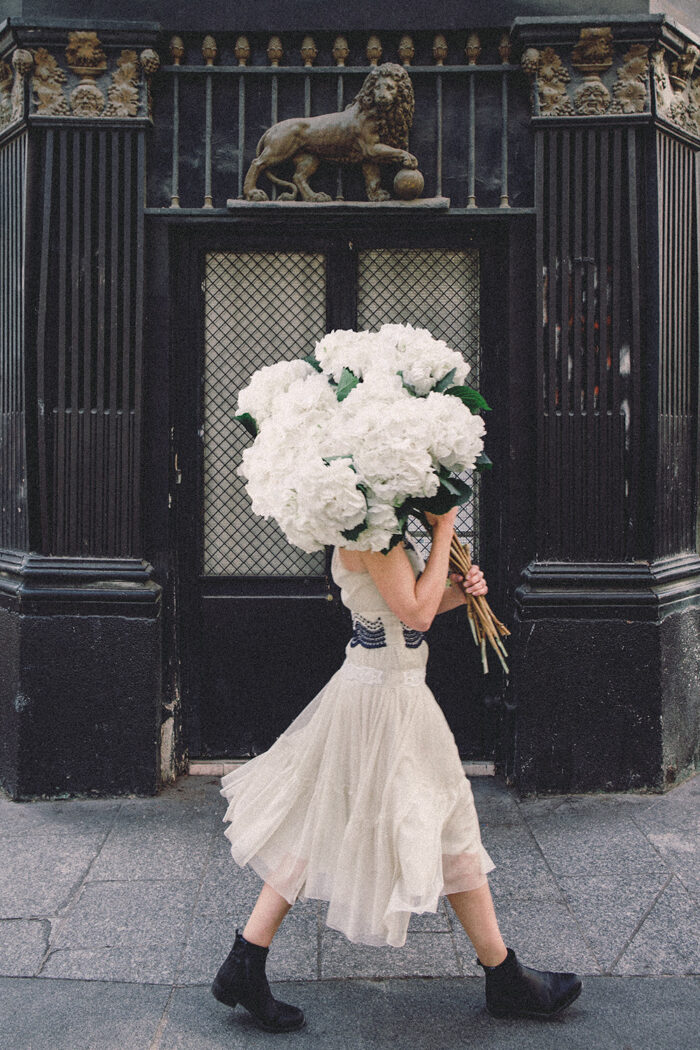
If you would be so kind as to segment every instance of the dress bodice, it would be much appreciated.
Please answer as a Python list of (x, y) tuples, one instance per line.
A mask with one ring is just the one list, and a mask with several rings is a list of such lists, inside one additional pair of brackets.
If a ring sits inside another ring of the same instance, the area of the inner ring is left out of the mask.
[[(331, 566), (333, 579), (340, 588), (342, 602), (351, 612), (353, 623), (353, 635), (346, 650), (348, 657), (373, 662), (400, 659), (401, 665), (413, 665), (424, 664), (427, 654), (423, 633), (409, 627), (391, 610), (378, 590), (369, 572), (365, 571), (350, 571), (343, 565), (337, 548), (334, 548)], [(406, 553), (417, 577), (424, 568), (423, 558), (413, 546), (406, 545)], [(409, 658), (412, 652), (418, 657), (418, 649), (421, 655), (418, 660)]]

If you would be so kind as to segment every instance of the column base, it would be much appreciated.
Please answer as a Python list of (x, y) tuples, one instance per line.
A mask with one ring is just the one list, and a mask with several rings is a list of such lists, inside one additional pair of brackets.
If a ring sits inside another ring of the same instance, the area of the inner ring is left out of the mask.
[(155, 794), (159, 785), (159, 748), (161, 709), (160, 587), (151, 579), (152, 567), (139, 559), (49, 558), (33, 554), (0, 554), (0, 647), (5, 654), (0, 690), (0, 784), (14, 799), (76, 795)]
[(513, 671), (512, 696), (517, 708), (513, 777), (523, 794), (640, 790), (660, 791), (697, 769), (700, 756), (700, 560), (693, 554), (651, 563), (604, 564), (536, 563), (528, 566), (516, 595), (517, 613), (514, 625), (516, 661)]

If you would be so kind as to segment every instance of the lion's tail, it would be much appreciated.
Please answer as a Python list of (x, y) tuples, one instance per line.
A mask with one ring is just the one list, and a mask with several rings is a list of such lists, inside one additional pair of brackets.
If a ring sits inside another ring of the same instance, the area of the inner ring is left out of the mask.
[(283, 180), (274, 174), (269, 169), (265, 169), (265, 173), (266, 177), (279, 186), (288, 187), (291, 192), (288, 194), (284, 194), (281, 199), (290, 200), (295, 200), (297, 197), (298, 189), (296, 185), (291, 182)]

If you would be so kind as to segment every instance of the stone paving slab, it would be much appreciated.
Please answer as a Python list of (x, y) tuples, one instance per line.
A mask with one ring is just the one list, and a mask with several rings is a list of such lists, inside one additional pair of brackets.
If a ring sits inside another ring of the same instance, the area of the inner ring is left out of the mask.
[(282, 1045), (323, 1050), (534, 1050), (666, 1050), (696, 1050), (700, 981), (696, 978), (589, 977), (580, 998), (560, 1018), (547, 1022), (493, 1019), (484, 1009), (482, 980), (465, 978), (291, 982), (273, 987), (273, 992), (305, 1010), (308, 1024), (299, 1032), (284, 1036), (262, 1032), (242, 1008), (232, 1011), (214, 1000), (207, 987), (46, 980), (0, 979), (0, 1050), (170, 1050), (261, 1050)]
[(38, 972), (48, 948), (51, 927), (49, 922), (45, 920), (10, 919), (0, 923), (0, 976), (32, 976)]
[(90, 982), (13, 979), (0, 979), (0, 1050), (126, 1050), (150, 1050), (171, 991), (170, 986)]

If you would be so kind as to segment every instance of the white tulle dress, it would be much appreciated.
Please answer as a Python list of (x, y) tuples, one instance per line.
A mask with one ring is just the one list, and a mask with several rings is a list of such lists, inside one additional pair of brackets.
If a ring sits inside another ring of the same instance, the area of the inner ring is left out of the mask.
[[(454, 737), (425, 679), (428, 648), (421, 633), (407, 628), (387, 606), (367, 572), (349, 572), (334, 550), (332, 574), (353, 617), (353, 633), (341, 668), (267, 751), (222, 777), (221, 793), (229, 802), (224, 819), (233, 857), (239, 866), (248, 865), (291, 904), (299, 897), (328, 900), (327, 925), (344, 933), (349, 940), (369, 945), (404, 945), (411, 912), (436, 911), (440, 895), (480, 887), (494, 866), (482, 844), (470, 783), (464, 774)], [(424, 566), (420, 555), (412, 549), (406, 551), (417, 575)]]

